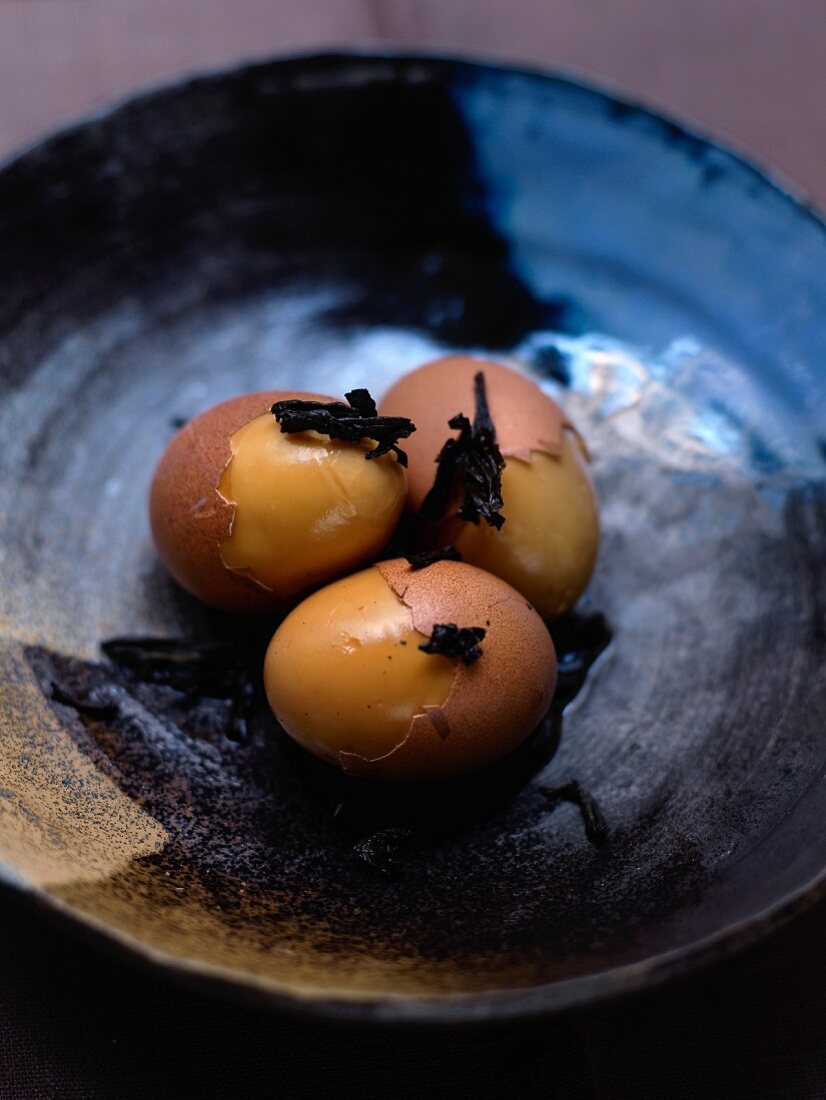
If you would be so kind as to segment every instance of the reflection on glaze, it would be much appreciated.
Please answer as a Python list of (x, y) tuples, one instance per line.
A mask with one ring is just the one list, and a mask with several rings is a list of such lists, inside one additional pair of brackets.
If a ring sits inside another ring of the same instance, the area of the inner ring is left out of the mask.
[(799, 415), (786, 408), (783, 398), (766, 392), (747, 368), (688, 336), (674, 340), (657, 354), (598, 333), (574, 337), (547, 332), (529, 334), (513, 354), (546, 378), (542, 388), (563, 400), (582, 425), (598, 456), (598, 438), (606, 423), (632, 445), (669, 468), (702, 468), (767, 476), (780, 474), (789, 485), (801, 478), (823, 476), (824, 460), (810, 431), (801, 430)]

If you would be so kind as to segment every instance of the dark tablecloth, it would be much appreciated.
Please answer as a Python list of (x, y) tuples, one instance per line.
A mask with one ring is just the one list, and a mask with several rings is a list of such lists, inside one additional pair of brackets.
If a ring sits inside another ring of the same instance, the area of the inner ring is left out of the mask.
[(196, 992), (81, 941), (16, 899), (0, 902), (0, 1100), (130, 1098), (359, 1097), (404, 1100), (560, 1097), (635, 1098), (826, 1098), (826, 902), (819, 905), (737, 955), (651, 993), (563, 1017), (480, 1029), (366, 1029), (289, 1019)]

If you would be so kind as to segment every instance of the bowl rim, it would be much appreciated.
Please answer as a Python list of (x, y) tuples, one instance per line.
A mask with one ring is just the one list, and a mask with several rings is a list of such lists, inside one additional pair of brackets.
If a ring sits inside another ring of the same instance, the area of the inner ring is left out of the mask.
[[(826, 895), (826, 867), (772, 904), (681, 947), (603, 971), (529, 987), (463, 994), (373, 994), (341, 995), (297, 989), (202, 961), (189, 961), (151, 947), (134, 937), (22, 880), (12, 867), (0, 861), (0, 893), (26, 900), (63, 927), (136, 964), (193, 985), (285, 1014), (364, 1024), (481, 1024), (533, 1018), (585, 1007), (651, 989), (725, 957), (767, 935)], [(185, 72), (144, 85), (51, 127), (0, 156), (0, 175), (92, 125), (114, 119), (120, 111), (207, 84), (260, 71), (312, 65), (381, 64), (425, 64), (462, 73), (493, 72), (568, 88), (603, 106), (620, 108), (625, 116), (641, 118), (661, 129), (662, 133), (710, 149), (766, 191), (782, 200), (826, 237), (826, 214), (780, 173), (690, 123), (623, 93), (606, 81), (545, 66), (438, 51), (334, 47), (272, 53)]]
[(22, 882), (12, 869), (0, 861), (0, 893), (29, 903), (51, 922), (102, 951), (139, 968), (197, 990), (216, 994), (237, 1003), (266, 1008), (276, 1014), (345, 1024), (394, 1025), (482, 1025), (538, 1019), (607, 1003), (651, 991), (723, 959), (767, 936), (826, 897), (826, 870), (775, 904), (685, 946), (604, 971), (535, 986), (484, 992), (427, 995), (380, 993), (338, 996), (327, 992), (292, 989), (279, 983), (203, 961), (186, 960), (155, 948), (36, 887)]
[(737, 139), (717, 137), (712, 129), (681, 115), (679, 111), (647, 102), (644, 98), (628, 93), (606, 76), (554, 65), (491, 57), (469, 51), (454, 52), (423, 48), (383, 49), (366, 46), (322, 46), (278, 52), (263, 52), (212, 65), (188, 67), (175, 74), (143, 82), (98, 104), (75, 111), (0, 153), (0, 174), (53, 143), (62, 141), (92, 124), (108, 121), (125, 108), (151, 102), (167, 94), (259, 70), (352, 62), (413, 64), (422, 63), (464, 72), (486, 72), (525, 77), (540, 83), (568, 88), (604, 105), (619, 107), (626, 117), (639, 116), (676, 138), (704, 145), (753, 178), (755, 182), (781, 198), (826, 235), (826, 212), (802, 185), (787, 177), (783, 170), (762, 160), (760, 156), (739, 146)]

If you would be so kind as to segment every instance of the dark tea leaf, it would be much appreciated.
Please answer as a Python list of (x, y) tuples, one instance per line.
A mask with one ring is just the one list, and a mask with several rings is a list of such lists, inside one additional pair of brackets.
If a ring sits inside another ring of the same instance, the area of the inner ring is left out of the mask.
[(446, 624), (434, 624), (432, 634), (428, 642), (421, 644), (418, 648), (427, 654), (436, 654), (451, 658), (459, 658), (468, 666), (483, 655), (479, 644), (485, 636), (486, 630), (480, 627), (459, 628), (454, 622)]
[(354, 442), (369, 439), (377, 443), (376, 448), (365, 452), (365, 459), (374, 459), (393, 451), (401, 466), (407, 466), (407, 454), (396, 445), (399, 439), (408, 438), (415, 430), (415, 425), (406, 417), (379, 416), (375, 403), (367, 389), (359, 388), (345, 394), (347, 403), (289, 399), (274, 403), (271, 410), (281, 427), (282, 433), (294, 433), (312, 430), (338, 440)]
[(472, 425), (467, 416), (460, 412), (448, 421), (449, 427), (459, 430), (459, 436), (448, 438), (436, 459), (438, 467), (434, 483), (421, 507), (420, 517), (425, 520), (434, 520), (443, 516), (458, 492), (463, 495), (457, 514), (463, 519), (478, 525), (480, 516), (491, 526), (500, 530), (506, 519), (500, 512), (503, 505), (501, 481), (505, 463), (497, 442), (496, 431), (488, 407), (484, 373), (479, 371), (474, 378), (475, 394), (475, 417)]

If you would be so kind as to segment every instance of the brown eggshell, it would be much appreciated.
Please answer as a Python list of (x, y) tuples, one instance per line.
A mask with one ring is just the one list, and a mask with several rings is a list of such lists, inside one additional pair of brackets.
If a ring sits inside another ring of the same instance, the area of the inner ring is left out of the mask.
[(167, 569), (183, 588), (218, 609), (246, 613), (260, 613), (277, 608), (280, 603), (272, 592), (249, 577), (227, 568), (221, 556), (220, 544), (230, 534), (236, 506), (220, 495), (218, 485), (223, 472), (232, 457), (230, 438), (233, 433), (255, 418), (268, 412), (275, 401), (291, 398), (328, 401), (333, 399), (322, 395), (293, 391), (265, 391), (238, 396), (213, 407), (190, 421), (171, 441), (157, 466), (150, 491), (149, 509), (151, 529), (158, 553)]
[[(447, 438), (458, 433), (449, 427), (448, 420), (457, 413), (463, 413), (472, 421), (475, 413), (474, 377), (480, 370), (484, 373), (489, 406), (502, 456), (529, 460), (532, 450), (558, 455), (561, 450), (563, 429), (573, 427), (563, 410), (530, 379), (496, 362), (469, 356), (456, 355), (434, 360), (402, 377), (384, 396), (379, 409), (381, 415), (405, 415), (416, 424), (417, 430), (404, 444), (409, 456), (409, 507), (416, 513), (433, 484), (436, 472), (435, 461)], [(433, 415), (436, 409), (443, 415)]]
[(428, 708), (413, 718), (407, 738), (387, 755), (370, 761), (353, 753), (339, 753), (339, 763), (346, 772), (369, 779), (425, 781), (455, 777), (486, 767), (512, 751), (533, 731), (548, 711), (556, 684), (557, 666), (554, 644), (540, 617), (517, 591), (493, 575), (461, 562), (445, 561), (414, 571), (405, 559), (395, 559), (375, 566), (410, 610), (415, 629), (429, 638), (435, 624), (453, 622), (460, 627), (482, 626), (487, 632), (481, 644), (483, 656), (468, 666), (457, 660), (452, 686), (442, 708)]

